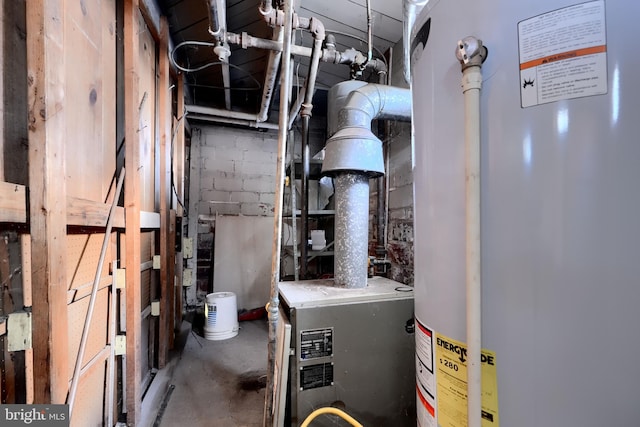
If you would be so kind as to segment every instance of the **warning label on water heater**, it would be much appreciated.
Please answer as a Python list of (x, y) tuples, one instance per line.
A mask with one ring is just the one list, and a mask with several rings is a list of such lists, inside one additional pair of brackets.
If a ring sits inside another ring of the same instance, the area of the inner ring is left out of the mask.
[(417, 423), (418, 427), (436, 427), (435, 410), (435, 397), (436, 391), (433, 361), (433, 331), (423, 324), (417, 319), (415, 319), (416, 325), (416, 380), (416, 392), (418, 400), (417, 415)]
[(525, 20), (518, 23), (521, 104), (523, 108), (562, 100), (603, 94), (607, 94), (607, 53), (605, 19), (605, 0), (598, 0), (566, 7)]

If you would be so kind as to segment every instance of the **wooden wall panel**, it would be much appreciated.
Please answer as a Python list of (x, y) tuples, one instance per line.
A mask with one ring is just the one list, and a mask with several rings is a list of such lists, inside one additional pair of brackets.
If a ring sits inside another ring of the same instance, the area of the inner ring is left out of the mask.
[[(115, 172), (117, 143), (116, 132), (116, 30), (116, 15), (115, 6), (116, 0), (102, 0), (102, 53), (101, 57), (102, 81), (102, 156), (107, 159), (108, 163), (104, 165), (102, 180), (103, 185), (102, 194), (106, 194), (112, 187), (115, 192), (115, 183), (120, 171)], [(114, 184), (111, 188), (112, 177)]]
[[(104, 288), (98, 292), (95, 305), (91, 326), (89, 330), (89, 337), (83, 359), (83, 366), (101, 352), (107, 343), (108, 325), (109, 288)], [(69, 314), (68, 336), (69, 346), (69, 380), (71, 379), (78, 352), (80, 342), (84, 324), (89, 304), (90, 297), (85, 297), (73, 303), (68, 306)], [(76, 401), (82, 400), (82, 398), (100, 399), (102, 392), (102, 387), (96, 390), (93, 397), (78, 395)], [(79, 385), (85, 382), (85, 376), (81, 376)]]
[(66, 141), (67, 147), (67, 189), (69, 197), (76, 197), (105, 203), (108, 189), (115, 172), (115, 80), (115, 34), (109, 34), (109, 27), (114, 33), (115, 9), (114, 0), (98, 2), (65, 2), (64, 40), (65, 46), (74, 46), (70, 49), (65, 49), (65, 89), (68, 106), (67, 111)]
[[(89, 235), (68, 235), (67, 240), (67, 271), (68, 289), (72, 290), (92, 285), (94, 280), (99, 260), (104, 237), (103, 232)], [(111, 248), (108, 247), (105, 259), (107, 260), (102, 270), (101, 277), (109, 279), (109, 271), (108, 262), (114, 258), (111, 253)]]
[(152, 260), (155, 253), (155, 235), (154, 237), (155, 232), (151, 231), (152, 232), (144, 232), (140, 234), (141, 249), (140, 256), (141, 264)]
[(146, 307), (150, 305), (151, 301), (152, 277), (152, 270), (146, 270), (141, 273), (141, 298), (140, 311), (142, 312)]
[(76, 426), (80, 427), (89, 426), (102, 426), (104, 410), (103, 404), (103, 400), (100, 396), (96, 399), (96, 392), (103, 392), (105, 379), (106, 361), (93, 366), (82, 376), (82, 380), (78, 387), (77, 396), (74, 412), (71, 418), (71, 426)]
[(172, 196), (173, 201), (172, 206), (176, 210), (178, 218), (184, 216), (185, 174), (186, 147), (185, 140), (185, 129), (184, 122), (185, 118), (184, 105), (184, 80), (181, 74), (176, 80), (176, 87), (175, 91), (176, 101), (176, 106), (175, 117), (173, 122), (172, 139), (173, 187)]
[(156, 211), (155, 169), (156, 123), (156, 44), (140, 12), (138, 17), (141, 30), (139, 37), (138, 57), (139, 71), (139, 92), (142, 100), (138, 106), (140, 110), (139, 133), (140, 153), (141, 181), (140, 192), (141, 210), (151, 212)]

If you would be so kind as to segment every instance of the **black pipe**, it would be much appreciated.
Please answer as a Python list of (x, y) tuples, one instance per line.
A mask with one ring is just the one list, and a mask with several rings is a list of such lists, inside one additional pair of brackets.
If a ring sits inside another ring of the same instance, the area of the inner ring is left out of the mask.
[[(383, 175), (377, 178), (377, 195), (376, 199), (377, 217), (376, 230), (377, 238), (377, 242), (375, 251), (377, 259), (385, 259), (387, 254), (385, 242), (385, 235), (386, 231), (385, 227), (386, 219), (386, 176)], [(385, 160), (388, 147), (384, 143), (387, 139), (389, 135), (389, 122), (385, 120), (383, 121), (379, 121), (378, 126), (379, 133), (383, 142), (383, 154)], [(388, 84), (388, 73), (379, 73), (379, 84)], [(387, 269), (386, 265), (382, 263), (382, 272), (386, 273)]]
[(302, 115), (302, 157), (301, 161), (302, 165), (301, 182), (301, 213), (300, 217), (301, 221), (301, 241), (302, 239), (301, 250), (300, 279), (306, 279), (307, 273), (308, 245), (309, 226), (308, 222), (309, 190), (309, 177), (310, 173), (309, 150), (309, 129), (310, 115)]
[(311, 18), (310, 23), (314, 37), (314, 42), (307, 80), (305, 84), (306, 90), (301, 112), (302, 120), (302, 166), (301, 189), (301, 234), (302, 244), (301, 251), (300, 278), (305, 280), (307, 273), (307, 264), (309, 224), (308, 225), (309, 188), (310, 163), (309, 154), (309, 124), (313, 106), (312, 102), (321, 54), (322, 54), (322, 46), (325, 36), (324, 27), (321, 22), (314, 18)]

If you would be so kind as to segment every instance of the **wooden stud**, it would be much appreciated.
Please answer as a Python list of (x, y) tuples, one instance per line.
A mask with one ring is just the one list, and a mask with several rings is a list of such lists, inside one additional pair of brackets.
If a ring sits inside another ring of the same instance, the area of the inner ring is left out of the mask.
[[(105, 227), (107, 223), (110, 208), (110, 204), (72, 197), (69, 197), (67, 201), (67, 225), (84, 226)], [(124, 228), (125, 224), (125, 215), (123, 207), (116, 207), (113, 213), (114, 216), (112, 226), (115, 228)]]
[(169, 216), (169, 231), (168, 254), (169, 261), (168, 266), (168, 277), (167, 290), (169, 318), (168, 320), (169, 338), (169, 349), (174, 349), (175, 333), (176, 306), (175, 289), (175, 276), (176, 254), (175, 250), (176, 222), (176, 211), (172, 209)]
[[(31, 279), (32, 275), (31, 266), (31, 240), (30, 235), (24, 234), (20, 236), (21, 248), (22, 274), (23, 300), (23, 305), (26, 307), (32, 307), (32, 286)], [(34, 403), (34, 379), (33, 356), (33, 348), (25, 350), (25, 370), (26, 402), (24, 403), (30, 404)]]
[(126, 160), (125, 205), (126, 228), (125, 245), (126, 269), (126, 329), (127, 333), (126, 346), (126, 397), (127, 425), (135, 425), (139, 424), (142, 394), (141, 385), (142, 381), (141, 338), (141, 278), (140, 274), (141, 254), (140, 229), (140, 191), (141, 169), (140, 160), (141, 154), (138, 133), (141, 98), (138, 88), (139, 82), (138, 68), (139, 48), (139, 0), (124, 0), (124, 24), (125, 114), (125, 156)]
[[(175, 216), (183, 217), (185, 213), (183, 206), (184, 200), (184, 186), (185, 156), (184, 119), (184, 80), (182, 75), (176, 76), (176, 128), (172, 131), (173, 161), (173, 177), (172, 186), (175, 186)], [(173, 265), (175, 272), (174, 276), (176, 280), (173, 291), (174, 299), (172, 312), (174, 315), (173, 327), (174, 331), (178, 331), (182, 322), (182, 278), (183, 264), (182, 255), (180, 252)], [(175, 217), (174, 219), (174, 230), (175, 228)], [(173, 337), (175, 340), (175, 332)]]
[(69, 377), (66, 292), (67, 288), (65, 255), (66, 243), (65, 122), (65, 75), (64, 30), (64, 0), (31, 0), (26, 3), (28, 83), (28, 103), (30, 210), (32, 282), (34, 294), (38, 295), (33, 304), (33, 345), (35, 389), (34, 403), (65, 403)]
[(178, 216), (184, 217), (185, 212), (182, 203), (184, 203), (185, 169), (185, 130), (184, 91), (184, 79), (181, 74), (177, 79), (177, 85), (176, 102), (177, 100), (176, 116), (178, 120), (175, 135), (174, 149), (175, 151), (175, 175), (174, 173), (177, 198), (180, 202), (176, 207)]
[(161, 19), (162, 21), (161, 13), (157, 5), (155, 0), (141, 0), (140, 5), (140, 10), (150, 32), (153, 37), (156, 41), (160, 40), (162, 37), (162, 26)]
[(163, 368), (167, 364), (171, 328), (169, 323), (170, 315), (170, 290), (172, 291), (169, 265), (171, 261), (169, 247), (169, 208), (171, 193), (171, 171), (170, 166), (171, 158), (170, 113), (171, 109), (170, 82), (168, 53), (168, 44), (169, 32), (167, 20), (163, 17), (160, 21), (158, 98), (159, 112), (160, 151), (159, 155), (160, 183), (159, 181), (160, 199), (159, 197), (161, 222), (160, 233), (160, 245), (161, 267), (160, 271), (161, 305), (159, 323), (158, 367)]

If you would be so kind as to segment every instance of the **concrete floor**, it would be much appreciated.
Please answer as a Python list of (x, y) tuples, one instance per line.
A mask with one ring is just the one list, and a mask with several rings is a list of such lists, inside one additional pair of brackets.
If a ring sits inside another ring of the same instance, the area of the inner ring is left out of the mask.
[(262, 427), (267, 363), (268, 326), (266, 319), (247, 322), (240, 322), (240, 332), (236, 337), (220, 341), (208, 341), (194, 329), (190, 333), (174, 372), (171, 382), (174, 388), (170, 391), (166, 408), (157, 427)]

